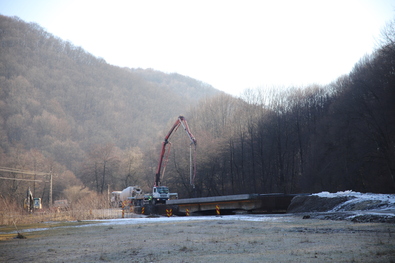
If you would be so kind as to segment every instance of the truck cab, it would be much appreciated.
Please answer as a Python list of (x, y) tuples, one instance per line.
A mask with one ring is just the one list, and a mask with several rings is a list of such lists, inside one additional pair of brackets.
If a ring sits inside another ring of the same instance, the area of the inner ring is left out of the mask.
[(152, 196), (152, 200), (154, 204), (157, 203), (164, 203), (167, 201), (165, 200), (169, 200), (170, 197), (169, 192), (169, 188), (165, 186), (155, 186), (153, 187)]

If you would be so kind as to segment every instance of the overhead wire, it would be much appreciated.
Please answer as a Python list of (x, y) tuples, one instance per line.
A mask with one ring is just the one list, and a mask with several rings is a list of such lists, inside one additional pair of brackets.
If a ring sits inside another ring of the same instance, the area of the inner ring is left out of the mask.
[(32, 175), (49, 175), (52, 173), (37, 172), (33, 171), (25, 170), (14, 168), (4, 167), (0, 167), (0, 172), (7, 172), (16, 173)]

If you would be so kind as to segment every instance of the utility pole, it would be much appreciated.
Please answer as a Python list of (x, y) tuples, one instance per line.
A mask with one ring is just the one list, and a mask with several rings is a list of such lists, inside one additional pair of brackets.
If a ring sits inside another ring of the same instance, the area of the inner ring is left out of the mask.
[(107, 186), (107, 203), (106, 207), (110, 207), (110, 184), (107, 184), (108, 188)]
[(36, 184), (36, 173), (34, 173), (33, 189), (33, 196), (35, 196)]
[(52, 206), (52, 200), (53, 190), (52, 186), (53, 180), (52, 170), (50, 173), (50, 182), (49, 197), (49, 208), (53, 207)]
[(193, 176), (193, 171), (192, 156), (192, 143), (190, 146), (190, 185), (192, 185), (194, 189), (195, 185), (194, 187)]

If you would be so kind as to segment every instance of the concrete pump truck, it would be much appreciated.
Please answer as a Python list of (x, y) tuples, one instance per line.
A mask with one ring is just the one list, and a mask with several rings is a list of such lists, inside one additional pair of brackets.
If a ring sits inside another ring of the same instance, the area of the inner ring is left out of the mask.
[[(156, 171), (154, 185), (151, 193), (146, 194), (142, 192), (141, 188), (138, 186), (130, 186), (126, 188), (121, 192), (112, 192), (119, 196), (120, 203), (123, 203), (124, 206), (141, 206), (144, 204), (150, 204), (165, 203), (172, 196), (178, 196), (178, 193), (170, 193), (168, 186), (161, 186), (161, 177), (163, 178), (171, 147), (170, 138), (177, 130), (181, 125), (190, 139), (190, 183), (194, 188), (194, 180), (196, 173), (196, 140), (190, 130), (186, 120), (183, 116), (180, 115), (163, 140), (157, 168)], [(194, 153), (192, 159), (192, 146), (194, 146)], [(191, 162), (193, 158), (194, 163)]]
[[(181, 125), (187, 134), (190, 140), (190, 183), (194, 188), (194, 179), (196, 175), (196, 146), (197, 142), (195, 138), (192, 134), (190, 130), (186, 120), (183, 116), (179, 116), (175, 123), (173, 125), (168, 133), (165, 137), (162, 143), (161, 151), (155, 176), (155, 180), (152, 192), (152, 203), (164, 203), (171, 198), (170, 197), (169, 188), (161, 185), (161, 177), (163, 177), (167, 163), (170, 151), (171, 144), (169, 140), (172, 135), (176, 132), (180, 125)], [(192, 158), (192, 151), (192, 146), (194, 146), (194, 158)], [(195, 161), (192, 164), (192, 159)]]

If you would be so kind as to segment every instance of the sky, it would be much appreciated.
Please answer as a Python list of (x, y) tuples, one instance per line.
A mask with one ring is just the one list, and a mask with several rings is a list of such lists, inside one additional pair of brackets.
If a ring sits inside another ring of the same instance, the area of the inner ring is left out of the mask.
[(395, 1), (391, 0), (250, 0), (243, 1), (223, 0), (201, 0), (197, 1), (179, 0), (106, 0), (0, 0), (0, 14), (8, 16), (16, 16), (25, 21), (36, 23), (52, 34), (79, 47), (113, 65), (132, 68), (150, 68), (167, 73), (178, 73), (208, 83), (215, 88), (236, 96), (241, 94), (245, 89), (266, 88), (286, 88), (292, 86), (303, 87), (313, 84), (325, 85), (350, 72), (355, 64), (364, 56), (372, 53), (376, 47), (381, 31), (387, 23), (395, 18)]

